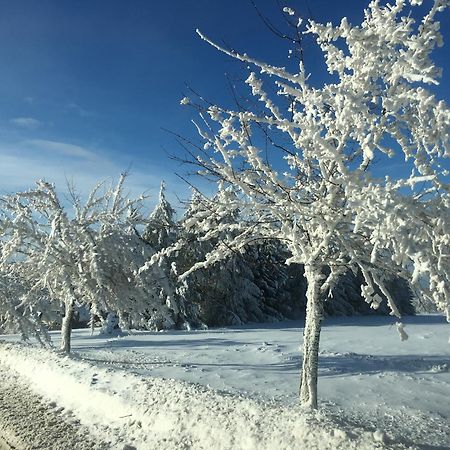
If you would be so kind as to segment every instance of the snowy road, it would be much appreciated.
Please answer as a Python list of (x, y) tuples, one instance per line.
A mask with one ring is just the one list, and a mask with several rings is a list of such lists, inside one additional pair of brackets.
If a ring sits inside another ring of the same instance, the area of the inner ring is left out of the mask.
[(109, 446), (100, 444), (89, 438), (89, 431), (70, 416), (64, 416), (61, 409), (56, 404), (46, 401), (27, 387), (24, 383), (20, 381), (18, 376), (4, 366), (0, 364), (0, 450), (52, 449), (57, 450), (77, 449), (84, 450), (106, 450)]

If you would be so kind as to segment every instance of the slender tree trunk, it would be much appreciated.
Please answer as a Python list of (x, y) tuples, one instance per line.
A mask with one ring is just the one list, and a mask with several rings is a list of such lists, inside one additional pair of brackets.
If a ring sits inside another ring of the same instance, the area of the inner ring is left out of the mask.
[(321, 324), (323, 317), (323, 310), (322, 297), (320, 291), (323, 276), (320, 267), (305, 265), (305, 276), (307, 280), (307, 302), (303, 347), (303, 358), (300, 389), (300, 403), (313, 409), (317, 409), (317, 390), (318, 368), (319, 342), (320, 338)]
[(95, 328), (95, 316), (91, 311), (90, 316), (90, 320), (89, 324), (91, 332), (91, 336), (95, 335), (94, 334)]
[(70, 353), (71, 347), (71, 338), (72, 324), (74, 313), (74, 303), (72, 299), (65, 301), (65, 315), (62, 322), (61, 334), (62, 334), (61, 346), (61, 350), (68, 354)]

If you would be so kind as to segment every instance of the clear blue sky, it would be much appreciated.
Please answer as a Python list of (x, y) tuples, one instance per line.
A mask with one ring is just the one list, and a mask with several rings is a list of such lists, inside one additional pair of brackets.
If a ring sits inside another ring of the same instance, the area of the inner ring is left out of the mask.
[[(178, 151), (174, 139), (163, 131), (161, 127), (190, 135), (192, 111), (179, 105), (187, 83), (215, 102), (227, 102), (230, 97), (225, 74), (239, 76), (239, 65), (210, 47), (196, 35), (195, 29), (199, 28), (213, 39), (275, 64), (285, 65), (288, 48), (285, 43), (272, 35), (258, 17), (249, 0), (174, 0), (170, 1), (120, 0), (0, 0), (0, 193), (31, 186), (34, 179), (44, 177), (61, 185), (66, 177), (73, 178), (81, 190), (85, 191), (98, 179), (117, 175), (131, 164), (131, 182), (133, 192), (145, 190), (155, 193), (162, 177), (167, 181), (169, 193), (183, 195), (185, 188), (172, 172), (186, 170), (167, 158), (165, 151), (172, 153)], [(309, 11), (316, 20), (338, 22), (342, 16), (347, 16), (353, 24), (361, 19), (366, 2), (358, 0), (308, 0)], [(447, 46), (436, 53), (436, 59), (444, 69), (443, 84), (436, 89), (441, 97), (450, 100), (450, 14), (447, 10), (441, 17), (442, 29)], [(281, 18), (276, 0), (255, 0), (262, 12), (278, 24)], [(286, 0), (280, 4), (290, 6), (307, 19), (309, 14), (304, 0)], [(307, 68), (314, 71), (318, 54), (307, 47), (305, 53)]]

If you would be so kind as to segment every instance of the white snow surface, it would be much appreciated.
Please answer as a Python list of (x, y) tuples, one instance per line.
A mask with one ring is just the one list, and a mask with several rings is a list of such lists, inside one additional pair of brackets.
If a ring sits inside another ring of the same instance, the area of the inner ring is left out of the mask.
[(409, 340), (401, 342), (393, 318), (379, 317), (334, 318), (326, 321), (322, 334), (319, 377), (319, 413), (309, 413), (297, 405), (301, 355), (299, 349), (302, 336), (301, 322), (249, 325), (241, 327), (200, 331), (133, 332), (127, 336), (115, 338), (90, 336), (89, 330), (75, 330), (73, 341), (74, 358), (63, 357), (53, 352), (11, 342), (15, 338), (4, 337), (0, 346), (0, 366), (6, 366), (35, 392), (56, 404), (90, 430), (93, 436), (108, 442), (111, 448), (122, 448), (126, 444), (142, 449), (177, 449), (181, 448), (236, 449), (359, 448), (450, 448), (450, 347), (448, 339), (449, 327), (441, 316), (418, 316), (404, 319)]

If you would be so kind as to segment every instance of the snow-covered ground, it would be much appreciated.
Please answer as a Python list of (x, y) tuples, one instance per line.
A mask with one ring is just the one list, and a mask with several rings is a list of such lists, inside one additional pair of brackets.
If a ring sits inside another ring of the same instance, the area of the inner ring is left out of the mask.
[[(383, 444), (427, 449), (450, 448), (450, 363), (449, 326), (441, 316), (418, 316), (405, 318), (409, 339), (401, 343), (392, 318), (380, 317), (333, 318), (326, 321), (322, 334), (319, 389), (321, 408), (319, 415), (308, 414), (297, 406), (300, 364), (301, 322), (290, 322), (201, 331), (139, 332), (116, 338), (90, 336), (89, 330), (74, 331), (73, 348), (75, 358), (64, 358), (31, 348), (0, 344), (0, 365), (9, 367), (11, 374), (17, 374), (35, 392), (58, 408), (65, 408), (64, 420), (74, 419), (90, 429), (95, 439), (117, 449), (128, 443), (140, 449), (165, 448), (377, 448)], [(54, 339), (56, 345), (59, 336), (55, 332)]]

